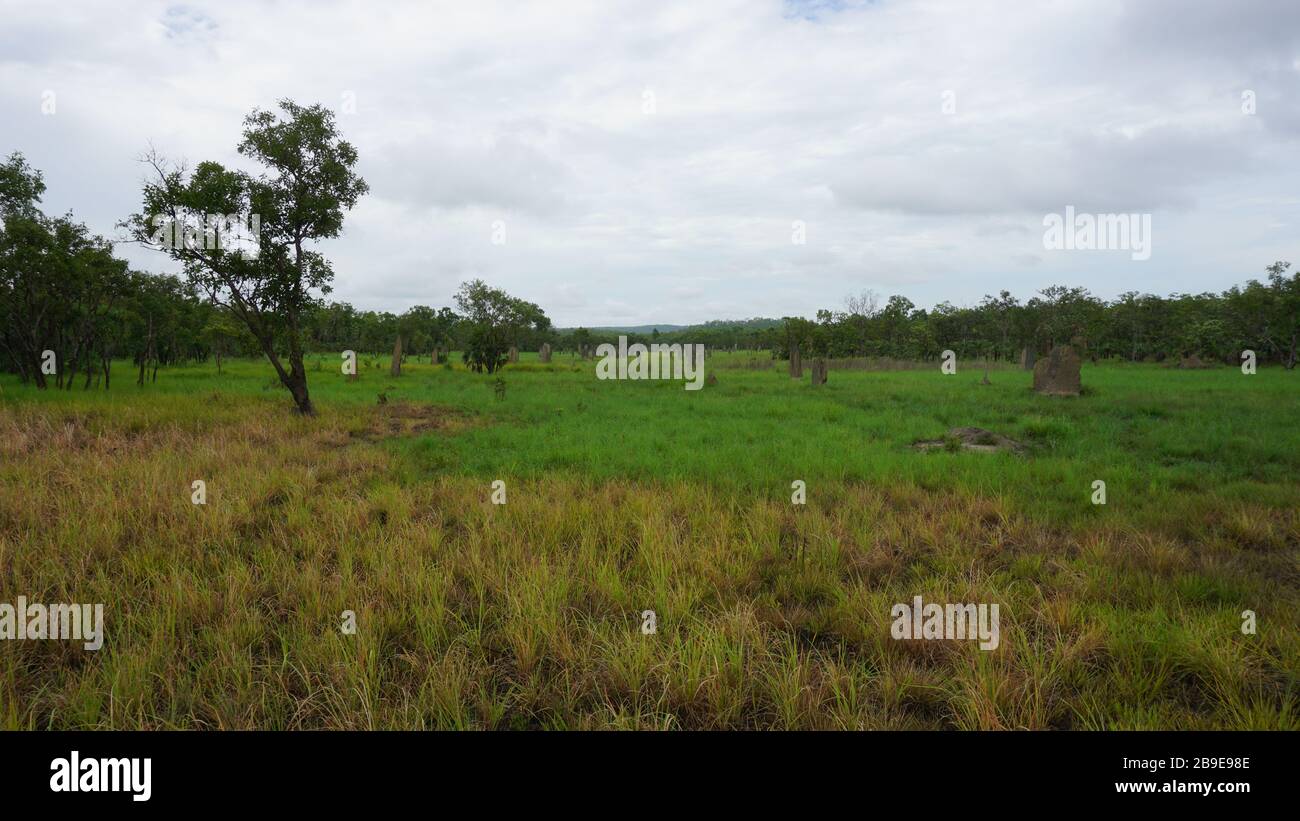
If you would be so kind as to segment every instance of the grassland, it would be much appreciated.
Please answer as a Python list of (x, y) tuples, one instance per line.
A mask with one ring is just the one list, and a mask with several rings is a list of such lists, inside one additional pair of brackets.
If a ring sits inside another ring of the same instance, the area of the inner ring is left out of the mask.
[[(590, 362), (526, 360), (506, 370), (503, 400), (489, 377), (412, 361), (398, 379), (364, 360), (360, 381), (347, 382), (331, 356), (309, 366), (318, 418), (300, 418), (261, 361), (173, 368), (137, 388), (120, 362), (112, 392), (42, 392), (0, 379), (0, 601), (105, 602), (107, 640), (98, 653), (59, 641), (0, 641), (0, 727), (19, 728), (1300, 728), (1300, 376), (1274, 369), (1183, 371), (1148, 365), (1084, 366), (1085, 396), (1066, 400), (1036, 396), (1022, 370), (959, 370), (837, 371), (817, 390), (744, 353), (709, 360), (720, 384), (694, 393), (673, 382), (598, 382)], [(969, 642), (892, 640), (890, 607), (917, 594), (930, 601), (999, 603), (1003, 642), (990, 653)], [(1025, 455), (912, 447), (957, 425), (978, 425), (1024, 442)], [(642, 635), (640, 612), (656, 610), (658, 633)], [(793, 480), (807, 482), (807, 505), (790, 504)], [(207, 482), (207, 505), (191, 504), (192, 480)], [(341, 611), (357, 612), (357, 634), (341, 633)], [(1095, 479), (1107, 482), (1107, 505), (1090, 503)], [(1258, 614), (1257, 634), (1241, 633), (1243, 609)], [(492, 505), (490, 484), (505, 481), (508, 503)]]

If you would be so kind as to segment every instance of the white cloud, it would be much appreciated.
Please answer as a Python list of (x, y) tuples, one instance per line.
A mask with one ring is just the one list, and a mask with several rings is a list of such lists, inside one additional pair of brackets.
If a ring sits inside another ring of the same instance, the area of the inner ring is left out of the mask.
[[(21, 150), (47, 175), (49, 211), (71, 209), (101, 232), (138, 207), (141, 170), (134, 159), (152, 144), (171, 157), (234, 163), (243, 115), (285, 97), (339, 107), (350, 91), (357, 113), (340, 115), (340, 128), (358, 149), (371, 192), (324, 251), (336, 262), (335, 298), (376, 310), (447, 304), (459, 280), (477, 275), (544, 306), (561, 325), (700, 321), (721, 316), (808, 314), (865, 288), (904, 293), (919, 304), (968, 303), (1005, 287), (1023, 295), (1055, 281), (1082, 284), (1099, 293), (1219, 289), (1295, 253), (1295, 240), (1275, 226), (1295, 224), (1300, 106), (1300, 6), (1294, 3), (1079, 0), (1049, 4), (921, 0), (915, 2), (477, 3), (431, 7), (426, 3), (126, 2), (0, 5), (0, 151)], [(1152, 211), (1156, 242), (1152, 260), (1135, 264), (1124, 255), (1043, 254), (1040, 217), (1070, 204), (1084, 211)], [(164, 261), (131, 251), (134, 265), (163, 271)], [(807, 225), (807, 245), (790, 243), (793, 220)], [(505, 246), (489, 241), (496, 219), (508, 226)], [(45, 90), (57, 94), (57, 114), (40, 113)], [(1241, 112), (1242, 91), (1255, 92), (1256, 114)]]

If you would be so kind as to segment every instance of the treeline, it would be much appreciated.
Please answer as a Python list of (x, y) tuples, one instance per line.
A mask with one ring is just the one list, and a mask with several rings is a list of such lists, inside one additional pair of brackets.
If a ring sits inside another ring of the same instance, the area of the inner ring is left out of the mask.
[(127, 264), (113, 256), (111, 244), (68, 216), (48, 217), (36, 206), (45, 189), (41, 175), (29, 167), (21, 155), (13, 154), (0, 168), (0, 358), (4, 368), (41, 387), (71, 388), (75, 381), (109, 385), (113, 358), (129, 358), (139, 366), (137, 381), (153, 378), (159, 365), (205, 356), (209, 347), (202, 337), (212, 309), (197, 298), (190, 287), (176, 277), (152, 276), (129, 270)]
[[(1264, 277), (1219, 293), (1177, 294), (1166, 297), (1133, 291), (1107, 302), (1078, 287), (1050, 286), (1024, 302), (1004, 290), (972, 307), (956, 307), (946, 301), (928, 310), (897, 294), (882, 300), (869, 291), (847, 299), (842, 310), (819, 310), (815, 319), (792, 317), (709, 323), (664, 333), (626, 334), (632, 342), (698, 342), (715, 349), (766, 350), (783, 359), (796, 344), (803, 353), (836, 358), (883, 357), (905, 360), (935, 360), (948, 349), (962, 357), (1017, 361), (1027, 347), (1039, 356), (1059, 344), (1073, 344), (1091, 358), (1154, 362), (1193, 356), (1235, 364), (1244, 350), (1254, 350), (1259, 361), (1272, 361), (1294, 369), (1300, 356), (1300, 273), (1291, 273), (1288, 262), (1277, 262), (1267, 267)], [(615, 341), (619, 334), (607, 330), (595, 335), (579, 328), (572, 333), (593, 344)]]
[(336, 353), (345, 349), (377, 355), (393, 350), (396, 339), (401, 338), (403, 352), (408, 355), (438, 355), (441, 362), (451, 350), (461, 351), (469, 367), (492, 372), (506, 362), (510, 348), (535, 351), (548, 342), (557, 348), (560, 338), (542, 309), (533, 303), (513, 297), (476, 279), (462, 285), (455, 296), (456, 308), (415, 306), (400, 314), (358, 310), (348, 303), (331, 302), (315, 305), (305, 320), (305, 342), (311, 351)]
[(1278, 261), (1267, 268), (1264, 280), (1251, 280), (1221, 293), (1177, 294), (1167, 297), (1129, 291), (1112, 301), (1101, 300), (1080, 287), (1051, 286), (1023, 303), (1006, 291), (985, 298), (975, 307), (956, 307), (946, 302), (926, 311), (902, 296), (891, 296), (882, 305), (871, 292), (847, 299), (844, 311), (820, 310), (815, 321), (788, 317), (780, 329), (756, 332), (761, 345), (784, 357), (795, 343), (803, 351), (831, 357), (888, 357), (900, 359), (935, 359), (948, 349), (965, 358), (1016, 360), (1026, 348), (1041, 356), (1057, 344), (1072, 344), (1091, 359), (1117, 358), (1132, 361), (1159, 361), (1190, 356), (1227, 363), (1239, 362), (1242, 350), (1254, 350), (1259, 361), (1275, 361), (1290, 369), (1296, 366), (1300, 345), (1300, 274), (1288, 273), (1291, 264)]
[[(763, 318), (754, 318), (743, 320), (714, 320), (703, 324), (661, 332), (655, 329), (648, 333), (624, 333), (604, 329), (591, 332), (578, 328), (569, 335), (590, 346), (605, 343), (616, 343), (620, 335), (628, 336), (629, 343), (653, 344), (657, 342), (666, 344), (683, 343), (703, 344), (711, 350), (743, 349), (748, 350), (767, 350), (775, 346), (784, 321), (779, 319)], [(565, 338), (561, 347), (566, 350), (581, 346)]]

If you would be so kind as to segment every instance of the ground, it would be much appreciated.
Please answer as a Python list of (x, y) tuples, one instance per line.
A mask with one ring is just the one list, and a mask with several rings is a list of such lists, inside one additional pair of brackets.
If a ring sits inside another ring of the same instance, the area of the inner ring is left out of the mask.
[[(128, 362), (117, 364), (112, 391), (40, 391), (0, 377), (0, 601), (104, 602), (106, 642), (97, 653), (60, 641), (0, 641), (0, 728), (1300, 728), (1300, 374), (1265, 367), (1250, 377), (1233, 368), (1187, 371), (1152, 365), (1084, 365), (1082, 397), (1037, 397), (1027, 371), (977, 367), (831, 371), (826, 387), (791, 380), (763, 353), (713, 356), (718, 385), (690, 392), (679, 382), (598, 382), (592, 365), (558, 353), (550, 366), (529, 358), (505, 371), (505, 398), (496, 398), (495, 378), (413, 361), (394, 379), (383, 357), (362, 357), (360, 380), (347, 382), (334, 355), (308, 361), (317, 418), (298, 417), (264, 361), (209, 363), (160, 370), (157, 383), (137, 388)], [(897, 641), (890, 636), (892, 605), (925, 601), (999, 603), (1002, 643), (990, 652), (969, 641)], [(974, 426), (1024, 445), (1020, 451), (915, 446)], [(807, 505), (791, 504), (793, 481), (806, 483)], [(206, 505), (191, 503), (193, 480), (206, 482)], [(1092, 504), (1095, 480), (1106, 482), (1106, 505)], [(356, 634), (341, 630), (344, 610), (356, 612)], [(506, 504), (492, 504), (494, 481), (505, 482)], [(656, 632), (642, 633), (644, 610), (655, 610)], [(1256, 613), (1256, 633), (1242, 633), (1244, 610)]]

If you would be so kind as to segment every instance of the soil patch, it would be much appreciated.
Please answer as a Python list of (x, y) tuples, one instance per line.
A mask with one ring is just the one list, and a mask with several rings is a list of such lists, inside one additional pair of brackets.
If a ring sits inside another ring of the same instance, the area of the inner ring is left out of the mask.
[(468, 423), (466, 415), (460, 410), (432, 405), (417, 404), (406, 402), (391, 402), (376, 406), (366, 421), (365, 427), (351, 430), (352, 437), (372, 442), (395, 437), (414, 436), (437, 430), (452, 431), (466, 427)]
[(958, 427), (952, 429), (942, 438), (930, 440), (921, 440), (914, 443), (915, 448), (925, 451), (940, 449), (955, 451), (962, 450), (990, 453), (1004, 451), (1022, 455), (1028, 450), (1022, 443), (1000, 434), (977, 427)]

